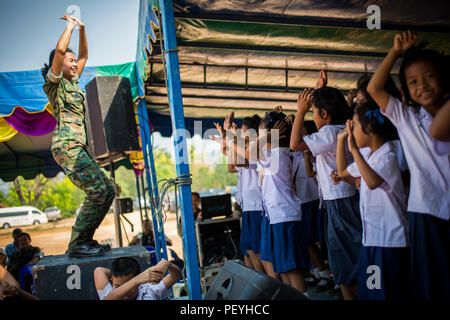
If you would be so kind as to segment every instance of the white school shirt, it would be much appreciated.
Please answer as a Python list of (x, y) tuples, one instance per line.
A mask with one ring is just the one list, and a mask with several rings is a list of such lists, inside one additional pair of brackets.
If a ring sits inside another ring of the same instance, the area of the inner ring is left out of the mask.
[(262, 200), (261, 191), (258, 184), (259, 175), (258, 175), (256, 163), (251, 162), (247, 168), (245, 167), (243, 168), (241, 178), (242, 193), (243, 211), (262, 211)]
[(422, 106), (418, 111), (411, 107), (405, 106), (401, 101), (394, 97), (390, 96), (386, 110), (380, 112), (387, 117), (397, 128), (409, 169), (411, 178), (410, 189), (407, 211), (428, 214), (446, 220), (450, 220), (450, 162), (449, 155), (440, 155), (435, 152), (434, 147), (436, 140), (428, 133), (433, 118)]
[[(394, 146), (388, 142), (384, 144), (371, 155), (370, 150), (364, 157), (368, 165), (385, 181), (377, 188), (372, 190), (368, 188), (367, 184), (363, 178), (361, 178), (360, 198), (360, 210), (363, 229), (362, 236), (362, 243), (364, 246), (391, 247), (405, 247), (409, 245), (409, 230), (408, 215), (406, 211), (406, 196), (399, 167), (397, 158), (394, 151)], [(356, 162), (347, 167), (347, 171), (354, 177), (362, 177)]]
[(263, 202), (264, 208), (267, 212), (270, 223), (271, 224), (293, 221), (300, 221), (302, 217), (301, 205), (301, 201), (295, 194), (292, 189), (291, 175), (292, 165), (290, 157), (290, 153), (288, 148), (275, 148), (277, 149), (267, 150), (266, 161), (259, 161), (261, 165), (261, 177), (262, 181), (261, 185)]
[(303, 151), (299, 151), (295, 152), (290, 152), (293, 157), (292, 174), (295, 185), (295, 189), (297, 197), (301, 200), (302, 203), (306, 203), (317, 200), (319, 199), (318, 188), (317, 180), (313, 177), (308, 177), (307, 172), (306, 174), (305, 156)]
[[(400, 171), (403, 172), (408, 170), (408, 168), (406, 160), (400, 140), (397, 139), (389, 142), (393, 148), (393, 150), (392, 150), (395, 154), (399, 167)], [(365, 159), (366, 155), (370, 154), (370, 147), (366, 147), (358, 149)]]
[[(153, 284), (147, 283), (139, 285), (138, 295), (136, 300), (164, 300), (170, 297), (171, 293), (170, 289), (166, 288), (166, 287), (163, 281), (161, 281), (157, 284)], [(108, 283), (103, 290), (97, 290), (100, 300), (104, 300), (107, 295), (114, 290), (113, 286), (108, 281)]]
[[(344, 182), (334, 185), (331, 179), (330, 174), (333, 170), (337, 170), (336, 158), (337, 136), (340, 131), (345, 128), (345, 125), (325, 125), (317, 132), (303, 137), (303, 139), (316, 159), (317, 172), (323, 196), (323, 200), (332, 200), (355, 196), (355, 188), (351, 185)], [(349, 163), (354, 161), (347, 150), (346, 152), (347, 158)]]
[(237, 191), (235, 197), (236, 201), (242, 209), (242, 174), (243, 168), (241, 167), (235, 167), (235, 168), (237, 171)]

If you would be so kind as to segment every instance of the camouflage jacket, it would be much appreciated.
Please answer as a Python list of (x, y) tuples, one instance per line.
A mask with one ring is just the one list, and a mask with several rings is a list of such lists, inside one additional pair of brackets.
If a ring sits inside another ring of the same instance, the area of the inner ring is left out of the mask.
[(57, 148), (65, 144), (69, 144), (73, 146), (86, 146), (85, 109), (85, 105), (86, 97), (84, 92), (78, 85), (79, 81), (78, 76), (68, 80), (63, 77), (57, 83), (50, 81), (47, 74), (43, 88), (53, 108), (53, 115), (57, 121), (57, 125), (54, 131), (52, 141), (52, 151)]

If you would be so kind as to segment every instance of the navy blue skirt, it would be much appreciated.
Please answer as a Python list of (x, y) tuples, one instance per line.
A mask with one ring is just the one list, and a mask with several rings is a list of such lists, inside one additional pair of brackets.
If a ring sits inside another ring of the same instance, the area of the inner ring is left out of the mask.
[(413, 298), (419, 299), (438, 300), (450, 300), (450, 221), (442, 219), (426, 214), (410, 212), (410, 239), (411, 259), (410, 263), (411, 269), (411, 285)]
[(265, 215), (262, 216), (261, 227), (261, 231), (260, 252), (260, 259), (265, 261), (272, 262), (273, 262), (273, 246), (272, 248), (273, 243), (272, 238), (271, 227), (270, 223), (268, 219)]
[(302, 212), (302, 222), (305, 228), (305, 237), (308, 243), (314, 243), (319, 241), (318, 230), (318, 220), (319, 200), (309, 202), (301, 204)]
[(243, 217), (242, 222), (240, 241), (241, 252), (244, 251), (250, 250), (256, 253), (260, 253), (261, 237), (261, 231), (262, 211), (244, 211), (242, 217)]
[(326, 238), (328, 250), (328, 255), (330, 268), (333, 273), (335, 283), (341, 285), (351, 285), (356, 281), (358, 270), (358, 263), (362, 239), (361, 237), (362, 227), (359, 208), (357, 197), (351, 197), (333, 200), (326, 200), (327, 218), (327, 231)]
[(410, 247), (399, 248), (377, 247), (369, 247), (361, 246), (359, 262), (358, 279), (358, 300), (405, 300), (409, 299), (410, 287), (409, 283), (410, 279)]
[(273, 248), (273, 266), (274, 272), (283, 273), (295, 269), (299, 269), (309, 267), (310, 263), (305, 236), (305, 229), (302, 221), (293, 221), (291, 222), (286, 222), (274, 224), (271, 225)]

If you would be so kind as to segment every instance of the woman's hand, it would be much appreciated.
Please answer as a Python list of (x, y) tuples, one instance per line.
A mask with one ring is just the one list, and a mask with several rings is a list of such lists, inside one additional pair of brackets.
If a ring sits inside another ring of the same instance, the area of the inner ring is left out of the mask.
[(353, 124), (352, 120), (347, 120), (346, 125), (347, 128), (346, 129), (348, 133), (347, 140), (347, 141), (349, 152), (353, 154), (355, 152), (359, 151), (359, 149), (356, 143), (353, 133)]
[(59, 19), (66, 20), (69, 24), (73, 24), (75, 26), (79, 26), (80, 28), (84, 28), (84, 26), (85, 26), (83, 22), (70, 15), (65, 15)]
[(310, 89), (303, 89), (298, 96), (297, 105), (297, 109), (298, 111), (306, 114), (306, 113), (310, 108), (312, 104), (313, 95), (312, 94), (312, 90)]
[(412, 30), (408, 30), (408, 31), (396, 34), (394, 39), (394, 43), (392, 48), (391, 50), (399, 56), (403, 55), (415, 42), (417, 40), (417, 36), (416, 32)]
[(356, 88), (352, 88), (349, 92), (347, 98), (347, 102), (349, 107), (352, 107), (353, 101), (357, 94), (358, 90)]
[(219, 132), (220, 137), (224, 138), (226, 134), (226, 132), (224, 128), (218, 123), (215, 123), (214, 121), (214, 125)]
[(226, 115), (223, 125), (223, 128), (226, 130), (230, 130), (232, 127), (234, 116), (234, 112), (230, 112), (232, 113)]

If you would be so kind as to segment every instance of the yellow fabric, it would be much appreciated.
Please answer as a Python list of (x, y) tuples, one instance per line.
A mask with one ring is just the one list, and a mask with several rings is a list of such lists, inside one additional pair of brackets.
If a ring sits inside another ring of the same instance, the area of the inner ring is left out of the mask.
[(2, 118), (0, 118), (0, 142), (2, 142), (7, 141), (11, 139), (17, 134), (17, 130), (16, 130), (11, 126)]

